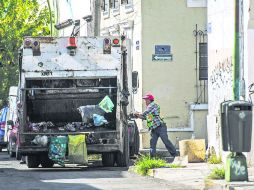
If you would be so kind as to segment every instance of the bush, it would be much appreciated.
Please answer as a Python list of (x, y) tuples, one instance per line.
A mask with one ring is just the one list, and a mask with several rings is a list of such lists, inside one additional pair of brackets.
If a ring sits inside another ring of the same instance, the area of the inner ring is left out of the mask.
[(213, 179), (224, 179), (225, 177), (225, 169), (223, 168), (214, 168), (209, 175), (208, 178)]
[(207, 162), (210, 164), (218, 164), (222, 163), (222, 160), (220, 155), (219, 157), (215, 154), (214, 154), (209, 157)]

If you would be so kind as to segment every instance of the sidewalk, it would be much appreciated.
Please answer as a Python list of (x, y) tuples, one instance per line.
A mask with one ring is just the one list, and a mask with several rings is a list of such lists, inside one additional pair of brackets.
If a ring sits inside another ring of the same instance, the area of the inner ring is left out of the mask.
[(149, 171), (149, 176), (160, 179), (166, 180), (170, 182), (170, 183), (174, 183), (176, 182), (182, 184), (184, 185), (182, 186), (187, 186), (191, 189), (202, 189), (223, 190), (254, 190), (254, 168), (250, 168), (248, 169), (249, 175), (249, 182), (231, 182), (229, 183), (224, 180), (213, 180), (207, 179), (207, 177), (213, 168), (223, 166), (221, 165), (215, 165), (204, 163), (189, 163), (186, 168), (162, 168), (154, 169)]

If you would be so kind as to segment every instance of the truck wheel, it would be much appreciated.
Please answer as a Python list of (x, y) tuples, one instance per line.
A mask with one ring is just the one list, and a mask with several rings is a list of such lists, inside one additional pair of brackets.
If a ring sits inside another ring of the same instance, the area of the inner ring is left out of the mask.
[(54, 162), (50, 159), (49, 158), (47, 154), (43, 155), (42, 154), (40, 160), (41, 162), (41, 166), (44, 168), (52, 168), (54, 166)]
[(0, 147), (0, 152), (2, 152), (2, 147)]
[(16, 146), (16, 160), (21, 160), (22, 158), (22, 156), (18, 150), (18, 146)]
[(121, 152), (117, 152), (116, 155), (116, 162), (118, 167), (128, 167), (129, 165), (129, 145), (128, 134), (126, 130), (125, 135), (123, 141), (124, 141), (123, 144), (124, 142), (123, 147), (124, 145), (123, 149), (123, 153)]
[(134, 125), (135, 125), (135, 127), (134, 142), (132, 146), (130, 146), (130, 156), (134, 156), (136, 153), (136, 156), (139, 152), (140, 140), (139, 136), (139, 132), (138, 128), (136, 124), (136, 121)]
[(40, 161), (37, 155), (28, 155), (30, 156), (26, 156), (26, 163), (28, 168), (38, 168), (39, 164), (40, 166)]
[(114, 153), (102, 153), (102, 163), (104, 167), (113, 167), (115, 162), (115, 157)]
[(10, 141), (8, 143), (8, 151), (9, 155), (11, 158), (16, 156), (16, 153), (12, 151), (12, 141), (10, 138)]

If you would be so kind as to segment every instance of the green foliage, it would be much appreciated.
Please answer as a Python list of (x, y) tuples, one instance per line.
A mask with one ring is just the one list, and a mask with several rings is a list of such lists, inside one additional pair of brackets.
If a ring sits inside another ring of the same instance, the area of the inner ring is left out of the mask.
[(210, 179), (224, 179), (225, 177), (225, 170), (222, 166), (222, 168), (214, 168), (211, 172), (208, 177)]
[(207, 162), (210, 164), (218, 164), (222, 163), (222, 161), (221, 156), (217, 156), (216, 154), (213, 154), (208, 158)]
[(172, 164), (167, 164), (166, 167), (171, 168), (183, 168), (185, 167), (178, 164), (176, 164), (170, 163)]
[(40, 7), (39, 3), (35, 0), (0, 0), (0, 100), (7, 100), (9, 87), (18, 84), (18, 50), (21, 46), (25, 36), (44, 36), (50, 34), (49, 25), (50, 21), (49, 14), (47, 7)]
[(147, 175), (147, 173), (149, 169), (165, 167), (167, 164), (168, 163), (164, 160), (157, 158), (151, 158), (148, 156), (144, 156), (142, 157), (135, 163), (135, 167), (138, 174), (143, 175)]
[(142, 156), (135, 164), (135, 168), (134, 170), (139, 174), (144, 176), (148, 174), (148, 170), (151, 169), (164, 167), (173, 168), (177, 168), (182, 167), (182, 166), (175, 164), (168, 164), (165, 160), (158, 158), (152, 158), (148, 156)]

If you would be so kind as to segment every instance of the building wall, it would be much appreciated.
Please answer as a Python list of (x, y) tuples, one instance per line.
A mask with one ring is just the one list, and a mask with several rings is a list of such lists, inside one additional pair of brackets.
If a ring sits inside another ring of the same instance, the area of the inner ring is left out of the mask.
[[(181, 132), (181, 136), (175, 134), (180, 131), (184, 128), (190, 128), (190, 105), (196, 102), (196, 75), (195, 70), (196, 66), (195, 43), (195, 38), (193, 34), (196, 24), (200, 30), (206, 30), (206, 8), (193, 8), (187, 7), (187, 0), (160, 0), (160, 2), (151, 0), (146, 0), (142, 2), (142, 48), (143, 70), (143, 93), (152, 92), (155, 96), (156, 100), (161, 106), (162, 117), (163, 117), (167, 124), (170, 132), (169, 134), (172, 140), (175, 141), (177, 135), (180, 139), (190, 138), (193, 131), (191, 130), (185, 132)], [(169, 62), (157, 61), (152, 61), (152, 56), (155, 52), (155, 45), (170, 45), (173, 56), (173, 61)], [(158, 147), (164, 147), (160, 142)], [(143, 110), (145, 109), (145, 105), (143, 105)], [(203, 137), (205, 139), (205, 133)]]
[[(249, 97), (252, 102), (254, 101), (254, 95), (250, 93), (248, 87), (254, 83), (254, 74), (253, 76), (254, 68), (254, 63), (253, 65), (254, 60), (254, 56), (253, 52), (254, 46), (254, 6), (254, 0), (250, 0), (249, 3), (249, 14), (246, 15), (249, 16), (248, 23), (245, 25), (247, 26), (246, 45), (247, 56), (245, 56), (247, 60), (246, 63), (247, 63), (246, 70), (247, 68), (246, 76), (247, 80), (246, 88), (247, 96), (250, 94), (250, 96)], [(252, 123), (252, 138), (251, 151), (252, 152), (248, 153), (248, 164), (253, 166), (254, 164), (254, 122), (253, 122)], [(253, 91), (254, 90), (254, 86), (250, 89)], [(252, 121), (253, 121), (254, 116), (254, 114), (253, 112)]]
[[(209, 27), (208, 39), (209, 43), (208, 47), (209, 69), (208, 74), (209, 76), (208, 81), (209, 91), (208, 89), (209, 97), (209, 112), (207, 120), (208, 122), (208, 137), (209, 147), (213, 146), (218, 154), (221, 154), (225, 157), (227, 153), (222, 151), (221, 139), (220, 112), (220, 104), (224, 101), (234, 99), (234, 75), (233, 77), (235, 61), (234, 58), (235, 43), (234, 45), (235, 35), (235, 1), (227, 0), (221, 0), (219, 1), (208, 1), (208, 29)], [(243, 23), (240, 35), (240, 76), (242, 76), (240, 83), (244, 85), (240, 90), (240, 99), (248, 101), (249, 97), (248, 86), (254, 82), (254, 79), (252, 75), (254, 67), (252, 65), (254, 59), (252, 57), (253, 53), (252, 52), (253, 48), (251, 45), (254, 38), (253, 32), (251, 35), (251, 20), (249, 20), (249, 1), (243, 1), (243, 9), (242, 7), (243, 14), (240, 21)], [(254, 155), (254, 150), (252, 150), (251, 155)], [(249, 30), (248, 30), (248, 21), (249, 21)]]
[[(101, 20), (101, 36), (126, 34), (132, 41), (132, 49), (133, 69), (139, 71), (140, 87), (137, 94), (134, 98), (135, 111), (145, 111), (145, 106), (142, 101), (142, 95), (148, 92), (152, 92), (155, 96), (156, 102), (160, 104), (161, 108), (162, 116), (167, 123), (170, 137), (173, 142), (191, 137), (195, 130), (195, 124), (199, 123), (200, 117), (194, 116), (191, 123), (191, 112), (190, 107), (197, 101), (196, 86), (196, 74), (195, 70), (196, 66), (196, 40), (193, 33), (197, 24), (199, 30), (205, 31), (206, 27), (206, 15), (205, 0), (201, 0), (196, 4), (189, 0), (161, 0), (157, 1), (149, 0), (133, 0), (133, 11), (126, 13), (126, 7), (122, 4), (118, 15), (113, 15), (114, 11), (112, 8), (107, 15), (102, 13)], [(173, 56), (173, 61), (152, 61), (152, 56), (155, 52), (155, 45), (170, 45)], [(149, 132), (146, 130), (142, 130), (141, 141), (141, 147), (145, 148), (149, 148)], [(145, 128), (146, 122), (139, 121), (139, 128)], [(207, 101), (207, 88), (200, 96), (205, 96)], [(200, 110), (202, 114), (206, 115), (208, 110)], [(203, 134), (199, 138), (207, 138), (203, 129)], [(164, 148), (163, 144), (159, 142), (157, 147)], [(201, 122), (206, 120), (205, 116)]]
[[(133, 70), (138, 71), (139, 75), (139, 88), (137, 92), (133, 98), (133, 103), (135, 106), (135, 111), (142, 111), (142, 58), (141, 53), (142, 55), (141, 46), (142, 38), (141, 34), (142, 28), (142, 21), (141, 14), (142, 16), (141, 5), (142, 1), (138, 0), (134, 0), (130, 5), (121, 5), (118, 11), (111, 8), (107, 15), (105, 11), (101, 11), (100, 29), (101, 36), (110, 36), (108, 35), (119, 36), (124, 35), (131, 40), (131, 47), (132, 45), (131, 55)], [(138, 120), (137, 123), (140, 129), (142, 127), (142, 121)], [(143, 147), (142, 142), (140, 147)]]
[(218, 1), (208, 1), (208, 25), (209, 29), (208, 34), (208, 66), (208, 92), (209, 96), (208, 98), (209, 112), (207, 120), (208, 134), (208, 138), (209, 146), (213, 146), (217, 153), (221, 150), (221, 146), (220, 121), (219, 115), (220, 103), (225, 100), (229, 100), (233, 99), (233, 67), (234, 33), (234, 1), (228, 0), (222, 0)]

